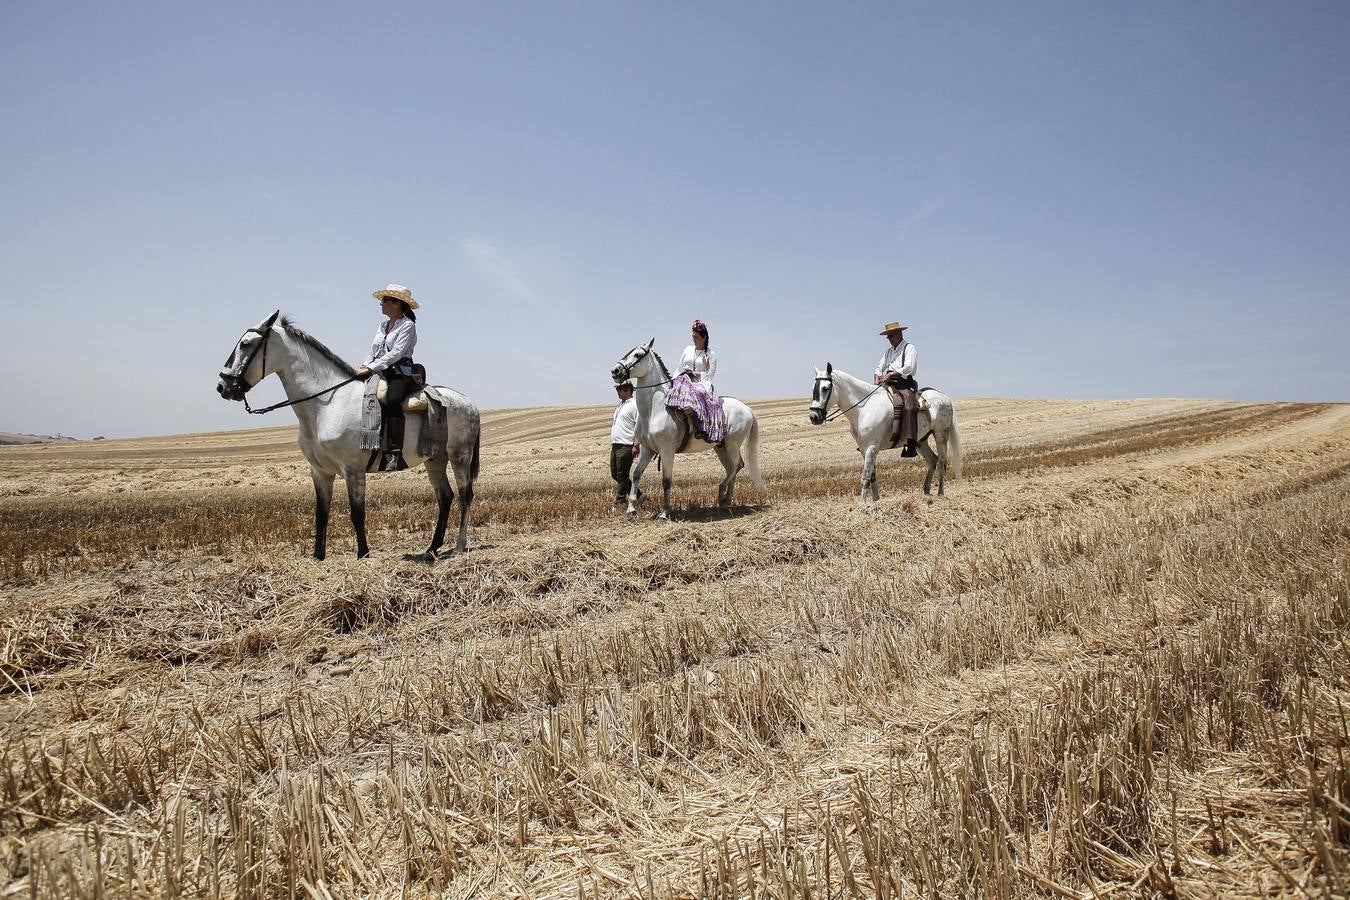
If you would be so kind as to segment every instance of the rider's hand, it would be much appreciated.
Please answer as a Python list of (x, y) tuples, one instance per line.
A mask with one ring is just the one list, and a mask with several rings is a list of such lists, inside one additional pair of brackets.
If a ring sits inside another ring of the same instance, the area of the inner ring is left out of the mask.
[(357, 369), (355, 377), (359, 380), (364, 381), (369, 379), (374, 373), (371, 369), (364, 365), (363, 365)]

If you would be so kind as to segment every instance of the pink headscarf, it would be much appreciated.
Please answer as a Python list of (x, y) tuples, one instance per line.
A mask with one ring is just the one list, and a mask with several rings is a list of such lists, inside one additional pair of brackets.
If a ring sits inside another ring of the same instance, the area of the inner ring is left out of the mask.
[(693, 331), (701, 334), (706, 337), (708, 336), (708, 330), (706, 325), (699, 319), (694, 319), (691, 327)]

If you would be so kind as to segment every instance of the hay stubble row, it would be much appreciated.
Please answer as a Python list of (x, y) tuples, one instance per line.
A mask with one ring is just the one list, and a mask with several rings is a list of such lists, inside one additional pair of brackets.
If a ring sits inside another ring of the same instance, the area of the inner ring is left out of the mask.
[(382, 551), (375, 561), (303, 559), (310, 502), (285, 451), (234, 451), (278, 444), (278, 433), (186, 437), (177, 455), (122, 441), (64, 456), (21, 447), (0, 454), (11, 483), (2, 499), (4, 784), (0, 786), (0, 875), (18, 892), (100, 895), (449, 893), (453, 895), (1084, 896), (1111, 891), (1186, 896), (1345, 891), (1350, 803), (1344, 680), (1350, 604), (1350, 415), (1344, 407), (1153, 401), (978, 401), (960, 405), (971, 478), (938, 503), (915, 494), (913, 470), (883, 469), (884, 501), (868, 513), (854, 507), (857, 458), (845, 433), (801, 426), (801, 402), (763, 405), (769, 490), (724, 519), (707, 510), (712, 468), (682, 459), (684, 521), (622, 523), (605, 503), (604, 410), (563, 411), (541, 431), (508, 413), (487, 416), (482, 509), (467, 555), (428, 569), (394, 562), (428, 525), (426, 486), (400, 475), (377, 484), (372, 510)]

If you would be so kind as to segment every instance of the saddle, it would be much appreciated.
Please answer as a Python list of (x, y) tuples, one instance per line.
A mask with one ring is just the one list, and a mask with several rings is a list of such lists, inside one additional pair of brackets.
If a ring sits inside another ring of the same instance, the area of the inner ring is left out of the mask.
[[(687, 410), (681, 410), (683, 421), (683, 433), (676, 449), (677, 454), (686, 452), (693, 441), (698, 435), (700, 422), (697, 414)], [(721, 442), (713, 446), (721, 446), (725, 442)], [(706, 437), (699, 439), (706, 441)], [(670, 409), (673, 414), (676, 410)]]
[[(427, 411), (428, 403), (425, 388), (427, 383), (425, 367), (419, 363), (412, 363), (412, 375), (408, 378), (417, 389), (409, 393), (402, 403), (402, 408), (405, 413), (421, 413)], [(381, 373), (376, 393), (376, 400), (383, 405), (387, 396), (388, 383), (386, 377)]]
[[(405, 413), (421, 413), (426, 411), (428, 407), (428, 402), (425, 388), (408, 395), (402, 403), (402, 408)], [(387, 381), (381, 375), (376, 393), (376, 400), (383, 405), (387, 396)]]

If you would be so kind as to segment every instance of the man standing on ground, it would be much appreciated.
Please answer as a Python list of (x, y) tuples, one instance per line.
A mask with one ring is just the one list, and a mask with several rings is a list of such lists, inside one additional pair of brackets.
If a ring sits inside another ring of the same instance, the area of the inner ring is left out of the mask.
[(906, 443), (900, 456), (907, 457), (916, 456), (918, 397), (916, 375), (917, 351), (913, 344), (903, 338), (906, 326), (895, 321), (886, 324), (881, 334), (888, 339), (890, 346), (879, 363), (874, 375), (874, 384), (886, 384), (891, 394), (893, 405), (893, 427), (891, 447), (895, 446), (902, 440)]
[(626, 501), (631, 489), (630, 473), (635, 451), (635, 433), (638, 417), (637, 405), (633, 397), (634, 390), (631, 382), (626, 381), (616, 386), (619, 403), (613, 414), (611, 434), (611, 476), (618, 486), (614, 502), (616, 506)]

